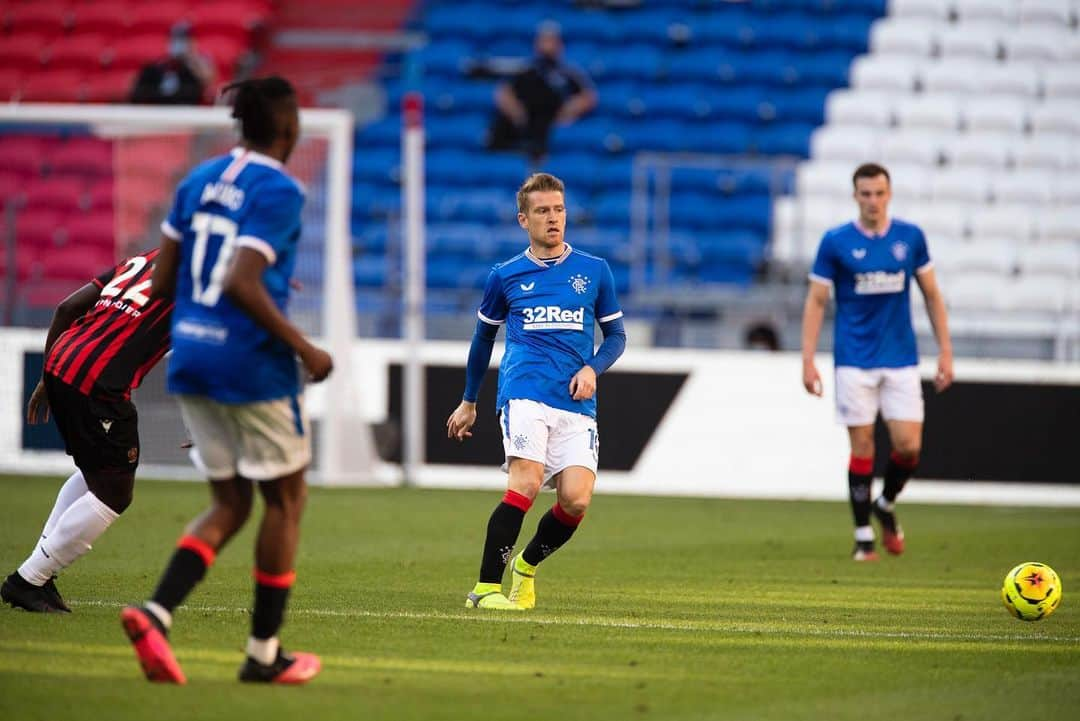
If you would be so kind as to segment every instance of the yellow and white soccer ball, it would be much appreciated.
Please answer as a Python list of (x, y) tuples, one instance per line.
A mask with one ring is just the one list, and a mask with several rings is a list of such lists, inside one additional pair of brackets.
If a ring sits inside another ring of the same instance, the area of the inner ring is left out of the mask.
[(1036, 621), (1050, 615), (1060, 604), (1062, 597), (1062, 584), (1057, 574), (1050, 566), (1037, 562), (1024, 562), (1013, 568), (1005, 577), (1002, 588), (1002, 599), (1005, 606), (1015, 617), (1027, 621)]

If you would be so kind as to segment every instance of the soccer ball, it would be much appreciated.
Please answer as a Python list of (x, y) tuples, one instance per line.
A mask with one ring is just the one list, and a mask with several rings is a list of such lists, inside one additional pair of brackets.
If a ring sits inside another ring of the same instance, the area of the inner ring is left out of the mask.
[(1059, 605), (1062, 597), (1061, 582), (1056, 572), (1047, 565), (1036, 562), (1024, 562), (1013, 568), (1005, 577), (1001, 591), (1003, 604), (1017, 618), (1027, 621), (1036, 621), (1050, 615)]

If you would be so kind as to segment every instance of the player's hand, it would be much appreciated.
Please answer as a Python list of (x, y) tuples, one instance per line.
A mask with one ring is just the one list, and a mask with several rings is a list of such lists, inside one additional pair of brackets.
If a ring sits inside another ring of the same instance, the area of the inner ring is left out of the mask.
[(448, 438), (456, 439), (460, 442), (472, 436), (471, 429), (477, 418), (476, 403), (463, 400), (450, 416), (447, 422), (447, 432)]
[(32, 425), (48, 421), (50, 412), (48, 400), (43, 380), (41, 380), (34, 389), (28, 403), (26, 417), (28, 424)]
[(819, 397), (823, 396), (823, 387), (820, 375), (815, 365), (812, 361), (804, 361), (803, 366), (803, 384), (806, 391), (812, 395)]
[(333, 369), (333, 360), (329, 353), (313, 345), (309, 345), (301, 355), (301, 361), (308, 374), (311, 381), (317, 383), (325, 379)]
[(954, 378), (952, 354), (940, 354), (938, 360), (938, 367), (937, 372), (934, 378), (934, 385), (935, 389), (939, 394), (951, 386)]
[(591, 399), (595, 393), (597, 382), (597, 378), (595, 370), (590, 365), (584, 365), (572, 378), (569, 385), (569, 391), (573, 400), (584, 400)]

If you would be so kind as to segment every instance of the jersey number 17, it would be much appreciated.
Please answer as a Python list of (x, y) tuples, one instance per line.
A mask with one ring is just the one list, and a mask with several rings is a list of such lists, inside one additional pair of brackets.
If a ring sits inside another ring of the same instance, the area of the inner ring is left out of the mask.
[[(199, 212), (192, 215), (191, 228), (195, 234), (195, 240), (191, 258), (192, 285), (192, 299), (197, 303), (212, 307), (216, 305), (220, 298), (229, 261), (235, 249), (238, 229), (237, 224), (229, 218), (220, 215)], [(210, 236), (220, 236), (222, 241), (212, 265), (208, 282), (203, 284), (203, 269), (206, 263)]]

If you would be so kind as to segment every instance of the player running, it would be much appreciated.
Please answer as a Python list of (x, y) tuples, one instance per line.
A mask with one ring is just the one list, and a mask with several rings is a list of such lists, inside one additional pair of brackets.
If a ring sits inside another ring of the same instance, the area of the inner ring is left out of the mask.
[(179, 186), (169, 218), (162, 224), (162, 246), (154, 276), (155, 295), (176, 296), (168, 379), (169, 391), (177, 395), (184, 421), (193, 443), (192, 461), (210, 480), (212, 505), (188, 525), (151, 599), (140, 607), (125, 607), (121, 620), (149, 680), (185, 684), (185, 677), (166, 640), (174, 611), (203, 577), (219, 551), (246, 522), (252, 506), (254, 480), (266, 504), (256, 542), (252, 628), (239, 676), (241, 682), (304, 683), (319, 673), (321, 663), (315, 654), (283, 652), (278, 637), (289, 591), (295, 579), (294, 564), (306, 488), (304, 473), (311, 457), (309, 425), (301, 401), (297, 356), (312, 381), (324, 380), (333, 368), (330, 355), (312, 345), (284, 315), (299, 237), (303, 190), (282, 168), (299, 138), (299, 115), (294, 88), (279, 76), (234, 83), (233, 115), (241, 124), (242, 146), (197, 166)]
[[(850, 442), (849, 491), (855, 526), (854, 561), (878, 560), (870, 518), (872, 512), (882, 527), (883, 545), (892, 555), (904, 551), (904, 534), (894, 513), (895, 500), (919, 462), (924, 412), (915, 335), (911, 319), (909, 294), (910, 278), (915, 278), (923, 294), (939, 349), (938, 368), (934, 382), (937, 392), (943, 392), (953, 381), (953, 360), (945, 306), (930, 259), (924, 234), (916, 225), (888, 217), (891, 189), (888, 171), (878, 164), (863, 164), (853, 174), (854, 198), (859, 208), (859, 219), (834, 228), (824, 234), (810, 276), (810, 284), (804, 308), (802, 332), (803, 384), (808, 392), (821, 397), (824, 388), (813, 360), (831, 288), (837, 298), (834, 343), (837, 420), (848, 428)], [(887, 427), (893, 449), (886, 467), (882, 495), (870, 502), (874, 459), (874, 425), (879, 409)]]
[[(489, 519), (478, 583), (467, 595), (466, 607), (521, 611), (535, 606), (534, 578), (538, 564), (566, 543), (578, 528), (589, 505), (595, 484), (599, 443), (596, 419), (596, 379), (622, 355), (626, 339), (610, 267), (603, 259), (573, 249), (564, 240), (566, 217), (564, 185), (558, 178), (540, 172), (529, 177), (517, 192), (518, 223), (528, 234), (529, 246), (524, 252), (493, 268), (488, 277), (468, 358), (464, 398), (447, 420), (448, 436), (463, 442), (477, 418), (476, 400), (499, 326), (506, 324), (506, 347), (500, 367), (497, 404), (508, 473), (507, 491)], [(501, 581), (525, 517), (542, 486), (555, 487), (558, 502), (540, 519), (535, 536), (513, 560), (510, 597), (502, 594)], [(599, 323), (605, 339), (594, 354), (594, 323)]]
[(0, 597), (12, 606), (35, 612), (70, 612), (54, 584), (53, 576), (79, 559), (131, 503), (140, 449), (136, 410), (130, 394), (169, 349), (171, 300), (150, 298), (151, 270), (157, 249), (131, 257), (97, 277), (62, 301), (55, 311), (46, 339), (44, 372), (28, 403), (27, 420), (30, 425), (47, 421), (50, 411), (78, 470), (63, 484), (33, 552), (0, 586)]

